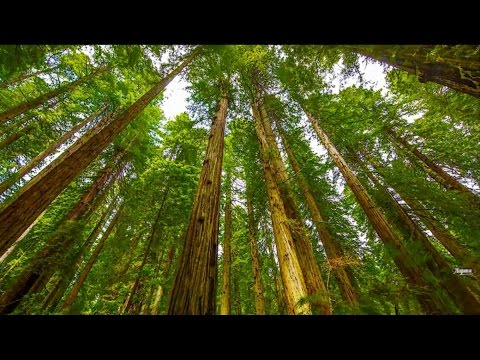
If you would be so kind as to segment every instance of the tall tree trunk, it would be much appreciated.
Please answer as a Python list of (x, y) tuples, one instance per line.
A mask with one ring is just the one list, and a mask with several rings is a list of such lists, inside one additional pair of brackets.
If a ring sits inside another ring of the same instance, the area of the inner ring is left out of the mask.
[(480, 206), (480, 198), (465, 186), (452, 176), (450, 175), (428, 157), (422, 153), (417, 149), (413, 146), (408, 143), (405, 139), (399, 136), (391, 129), (387, 129), (386, 131), (396, 143), (400, 145), (405, 149), (413, 154), (417, 158), (422, 162), (428, 173), (432, 175), (432, 177), (445, 187), (448, 189), (453, 189), (465, 194), (478, 206)]
[[(98, 131), (91, 132), (89, 136), (80, 139), (65, 152), (63, 156), (41, 172), (25, 186), (21, 190), (16, 198), (0, 210), (0, 249), (4, 249), (16, 239), (50, 204), (75, 178), (80, 173), (101, 153), (113, 140), (173, 79), (198, 53), (198, 48), (184, 60), (184, 61), (162, 80), (155, 85), (139, 99), (121, 114), (117, 116), (109, 123)], [(0, 255), (6, 250), (0, 250)]]
[(96, 261), (105, 244), (117, 222), (122, 211), (122, 204), (111, 221), (107, 229), (103, 235), (101, 239), (96, 246), (94, 251), (79, 276), (66, 299), (61, 308), (62, 312), (66, 313), (70, 312), (73, 305), (77, 297), (79, 292), (87, 278), (87, 277)]
[(66, 274), (62, 274), (56, 285), (49, 294), (42, 305), (42, 311), (50, 312), (55, 310), (69, 285), (82, 262), (85, 253), (90, 250), (91, 247), (101, 231), (107, 218), (107, 216), (111, 214), (115, 205), (115, 199), (101, 216), (96, 225), (82, 246), (82, 248), (73, 260), (71, 265), (67, 270)]
[(395, 210), (401, 223), (406, 231), (417, 241), (414, 247), (426, 256), (425, 262), (430, 271), (435, 275), (441, 285), (452, 298), (455, 304), (466, 314), (480, 314), (480, 303), (475, 297), (472, 292), (454, 273), (449, 265), (443, 257), (432, 244), (415, 221), (410, 217), (406, 211), (387, 189), (365, 166), (358, 157), (354, 155), (358, 164), (369, 178), (382, 193)]
[(220, 315), (230, 315), (231, 311), (231, 250), (232, 228), (232, 214), (231, 191), (231, 174), (229, 171), (225, 182), (226, 192), (225, 214), (224, 231), (223, 261), (223, 276), (221, 298)]
[(57, 149), (66, 141), (71, 138), (74, 134), (101, 114), (107, 107), (103, 107), (103, 108), (81, 121), (57, 140), (49, 145), (46, 149), (32, 159), (29, 163), (22, 167), (16, 172), (7, 179), (0, 183), (0, 196), (25, 175), (42, 162), (45, 158), (53, 153)]
[(332, 314), (332, 309), (328, 293), (324, 284), (313, 249), (311, 242), (306, 233), (303, 222), (298, 213), (297, 207), (292, 190), (288, 183), (289, 179), (279, 151), (271, 125), (270, 119), (262, 101), (259, 105), (259, 113), (265, 133), (268, 146), (268, 155), (282, 199), (295, 247), (295, 248), (303, 274), (309, 297), (309, 301), (313, 311), (322, 314)]
[[(35, 130), (35, 124), (29, 123), (31, 124), (26, 125), (20, 129), (15, 131), (15, 132), (0, 142), (0, 150), (2, 150), (24, 136), (25, 135), (29, 134), (34, 128)], [(25, 121), (27, 121), (35, 116), (32, 114), (24, 117)], [(19, 124), (15, 124), (15, 129), (18, 129)]]
[(291, 165), (296, 175), (296, 179), (301, 189), (314, 224), (325, 250), (329, 262), (339, 286), (339, 289), (343, 299), (347, 304), (356, 305), (359, 297), (358, 292), (354, 285), (355, 281), (350, 271), (349, 273), (341, 261), (344, 254), (341, 246), (331, 233), (324, 218), (321, 213), (320, 207), (312, 193), (306, 180), (302, 175), (300, 166), (290, 146), (279, 121), (276, 121), (277, 127), (280, 133), (284, 147)]
[(272, 240), (265, 225), (264, 225), (264, 231), (266, 235), (265, 240), (269, 253), (270, 260), (272, 264), (272, 271), (274, 288), (276, 297), (277, 309), (278, 313), (282, 315), (285, 314), (286, 306), (285, 298), (281, 279), (279, 279), (278, 274), (278, 268), (275, 259), (275, 255)]
[[(418, 76), (420, 82), (430, 81), (476, 97), (480, 97), (480, 62), (477, 57), (467, 58), (455, 58), (453, 47), (446, 47), (436, 52), (435, 56), (431, 53), (435, 46), (377, 46), (375, 48), (362, 46), (357, 46), (353, 47), (354, 51), (361, 54), (394, 67), (396, 67)], [(477, 51), (473, 46), (463, 46), (471, 48), (472, 53)]]
[(127, 301), (123, 311), (128, 312), (132, 307), (134, 300), (136, 294), (140, 285), (140, 281), (142, 280), (142, 271), (146, 264), (150, 255), (152, 245), (156, 237), (156, 234), (159, 229), (159, 225), (161, 217), (164, 212), (164, 206), (166, 202), (170, 188), (168, 186), (165, 191), (158, 211), (152, 229), (147, 245), (141, 264), (138, 270), (138, 274), (132, 287), (128, 297), (128, 301)]
[(318, 123), (310, 113), (306, 112), (308, 118), (314, 130), (332, 158), (342, 174), (357, 200), (362, 207), (379, 237), (385, 245), (387, 250), (392, 257), (395, 263), (408, 282), (417, 290), (417, 299), (426, 313), (431, 314), (435, 314), (448, 313), (449, 311), (432, 290), (429, 281), (425, 278), (424, 269), (421, 268), (412, 260), (400, 238), (396, 235), (385, 217), (376, 206), (365, 189), (326, 134), (320, 127)]
[(227, 114), (228, 102), (226, 89), (222, 88), (222, 93), (211, 128), (208, 144), (189, 223), (180, 264), (176, 276), (170, 299), (168, 314), (187, 314), (214, 315), (216, 307), (217, 262), (219, 214), (221, 175), (223, 156), (225, 127)]
[(264, 289), (261, 275), (259, 257), (257, 245), (256, 226), (252, 201), (252, 195), (250, 187), (247, 181), (247, 203), (248, 223), (250, 250), (252, 261), (252, 271), (254, 282), (255, 307), (257, 315), (266, 315), (266, 307), (264, 295)]
[(304, 301), (308, 294), (303, 272), (300, 264), (289, 224), (289, 220), (287, 216), (281, 193), (274, 175), (274, 167), (269, 158), (270, 151), (266, 136), (259, 113), (257, 104), (252, 104), (252, 108), (257, 136), (260, 146), (260, 156), (263, 166), (272, 225), (278, 256), (280, 271), (284, 288), (286, 308), (288, 314), (311, 314), (311, 307), (309, 303)]
[(16, 106), (0, 114), (0, 123), (5, 122), (19, 115), (35, 108), (39, 106), (50, 99), (51, 99), (66, 92), (74, 89), (80, 85), (92, 79), (92, 78), (109, 70), (109, 68), (100, 68), (95, 70), (90, 74), (79, 79), (71, 83), (61, 86), (56, 89), (46, 93), (36, 98)]
[(89, 209), (89, 207), (97, 194), (101, 192), (110, 178), (114, 170), (112, 165), (108, 165), (102, 170), (97, 178), (84, 193), (80, 199), (66, 217), (61, 226), (48, 241), (44, 248), (37, 253), (30, 261), (30, 265), (19, 275), (8, 289), (0, 298), (0, 314), (10, 313), (19, 305), (21, 300), (35, 287), (40, 288), (39, 283), (44, 283), (47, 276), (52, 274), (51, 272), (55, 265), (52, 259), (62, 252), (67, 252), (71, 247), (75, 240), (73, 237), (63, 233), (63, 224), (81, 219)]
[(51, 67), (46, 69), (34, 72), (35, 73), (25, 74), (20, 76), (16, 78), (9, 80), (0, 83), (0, 89), (17, 83), (42, 74), (50, 72), (56, 69), (56, 67)]

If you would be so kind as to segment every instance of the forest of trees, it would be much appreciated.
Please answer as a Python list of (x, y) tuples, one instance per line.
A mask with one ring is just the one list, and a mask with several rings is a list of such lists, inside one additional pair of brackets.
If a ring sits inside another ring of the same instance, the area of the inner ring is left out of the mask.
[[(291, 314), (480, 314), (480, 46), (464, 45), (382, 46), (258, 45), (0, 45), (0, 314), (195, 314), (200, 315)], [(169, 119), (162, 112), (164, 89), (174, 80), (181, 78), (188, 83), (188, 110)], [(361, 72), (367, 63), (383, 67), (387, 84), (375, 90)]]

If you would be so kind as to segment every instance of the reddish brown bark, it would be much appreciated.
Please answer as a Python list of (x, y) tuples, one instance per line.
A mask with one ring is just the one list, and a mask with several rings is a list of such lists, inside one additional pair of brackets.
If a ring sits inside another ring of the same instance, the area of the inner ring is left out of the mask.
[(225, 220), (224, 223), (224, 232), (223, 255), (223, 268), (222, 287), (221, 296), (220, 315), (230, 315), (231, 311), (231, 250), (232, 228), (232, 215), (231, 192), (231, 174), (229, 171), (225, 184), (226, 188)]
[[(49, 205), (112, 141), (173, 79), (199, 52), (195, 51), (168, 75), (154, 86), (133, 104), (122, 113), (114, 117), (112, 121), (97, 131), (93, 131), (86, 137), (81, 138), (64, 153), (62, 157), (57, 159), (27, 184), (12, 201), (0, 210), (0, 250), (0, 256), (8, 248)], [(110, 113), (107, 117), (113, 117)]]
[(216, 313), (217, 266), (218, 235), (221, 175), (223, 156), (225, 127), (227, 114), (228, 102), (226, 90), (222, 89), (221, 97), (211, 126), (211, 130), (193, 207), (188, 227), (181, 259), (171, 294), (168, 314), (189, 314), (212, 315)]

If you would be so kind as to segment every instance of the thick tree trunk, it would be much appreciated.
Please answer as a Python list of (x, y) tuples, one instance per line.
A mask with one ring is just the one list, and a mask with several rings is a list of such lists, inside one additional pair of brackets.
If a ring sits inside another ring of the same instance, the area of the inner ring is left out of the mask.
[(292, 190), (288, 183), (289, 179), (279, 151), (271, 125), (270, 119), (262, 102), (259, 106), (259, 112), (265, 134), (267, 139), (269, 160), (271, 164), (278, 187), (280, 191), (286, 214), (297, 254), (306, 284), (310, 304), (314, 313), (327, 314), (332, 314), (332, 309), (328, 293), (324, 284), (313, 249), (311, 242), (306, 233), (303, 222), (298, 213), (297, 207)]
[[(419, 81), (423, 82), (430, 81), (476, 97), (480, 97), (480, 62), (478, 57), (466, 58), (455, 58), (448, 54), (455, 51), (451, 46), (440, 50), (433, 56), (431, 53), (433, 46), (376, 46), (376, 48), (361, 46), (356, 46), (352, 48), (356, 52), (391, 66), (396, 67), (418, 76)], [(472, 53), (476, 52), (473, 46), (471, 47)]]
[(229, 172), (225, 183), (226, 189), (225, 219), (224, 226), (223, 262), (223, 272), (222, 287), (221, 298), (220, 315), (230, 315), (231, 311), (231, 250), (232, 228), (232, 214), (231, 191), (231, 175)]
[(300, 264), (289, 224), (289, 220), (287, 216), (281, 193), (276, 181), (273, 168), (274, 166), (269, 158), (270, 150), (258, 109), (257, 104), (253, 104), (252, 109), (255, 121), (255, 127), (260, 147), (260, 156), (263, 166), (272, 225), (278, 256), (280, 271), (283, 283), (285, 294), (286, 309), (288, 314), (311, 314), (310, 302), (305, 302), (308, 292), (303, 273)]
[(228, 102), (226, 90), (222, 88), (222, 93), (211, 128), (208, 144), (189, 223), (181, 259), (171, 294), (168, 314), (213, 315), (216, 309), (217, 263), (219, 215), (220, 197), (221, 175), (223, 157), (225, 124), (227, 115)]
[(292, 168), (296, 175), (296, 179), (301, 189), (314, 224), (325, 250), (329, 263), (332, 268), (339, 287), (340, 292), (344, 301), (351, 305), (357, 305), (359, 296), (358, 291), (354, 286), (355, 282), (351, 273), (347, 271), (342, 262), (342, 258), (344, 254), (341, 246), (331, 233), (324, 218), (321, 213), (320, 208), (306, 180), (302, 175), (300, 166), (290, 146), (279, 121), (276, 121), (277, 127), (281, 135), (282, 141)]
[[(75, 239), (67, 235), (62, 233), (63, 225), (55, 233), (42, 250), (37, 253), (30, 261), (30, 265), (16, 278), (14, 282), (0, 298), (0, 314), (9, 313), (15, 309), (20, 303), (24, 296), (28, 294), (34, 287), (39, 288), (39, 283), (44, 283), (48, 275), (53, 275), (52, 270), (55, 266), (55, 262), (51, 260), (61, 253), (66, 252), (70, 249)], [(97, 178), (92, 184), (84, 193), (76, 205), (69, 213), (62, 224), (66, 224), (70, 221), (76, 221), (82, 218), (89, 209), (90, 205), (98, 193), (103, 189), (110, 178), (114, 170), (113, 165), (109, 165), (102, 170)]]
[(251, 190), (247, 181), (247, 203), (248, 223), (250, 250), (252, 261), (252, 271), (254, 282), (255, 307), (257, 315), (266, 315), (266, 307), (264, 294), (264, 290), (260, 268), (259, 254), (257, 246), (256, 225), (254, 217), (254, 213), (252, 201), (252, 197)]
[(100, 240), (96, 246), (94, 251), (90, 257), (84, 268), (76, 281), (61, 308), (62, 312), (66, 313), (70, 312), (73, 305), (81, 289), (98, 257), (110, 235), (116, 224), (122, 211), (122, 204), (114, 216), (109, 225), (107, 229)]
[(103, 108), (93, 114), (77, 124), (69, 131), (62, 136), (56, 141), (51, 144), (43, 151), (32, 159), (29, 163), (22, 167), (9, 178), (0, 183), (0, 196), (25, 175), (38, 165), (47, 157), (50, 155), (57, 149), (66, 141), (71, 138), (74, 134), (86, 125), (97, 118), (107, 107), (103, 107)]
[(56, 89), (42, 95), (36, 98), (14, 107), (0, 114), (0, 123), (5, 122), (19, 115), (35, 108), (41, 105), (48, 100), (53, 98), (66, 92), (74, 89), (80, 85), (92, 79), (92, 78), (109, 70), (109, 68), (101, 68), (97, 69), (90, 74), (79, 79), (71, 83), (62, 86)]
[(0, 256), (7, 246), (15, 241), (28, 227), (75, 178), (79, 174), (108, 146), (113, 140), (173, 79), (193, 58), (199, 51), (195, 51), (167, 76), (153, 87), (120, 115), (116, 116), (112, 121), (98, 131), (93, 131), (86, 137), (80, 139), (65, 152), (62, 157), (41, 172), (24, 187), (20, 191), (14, 200), (0, 210), (0, 250)]
[(417, 299), (426, 313), (431, 314), (435, 314), (448, 313), (449, 311), (431, 289), (431, 285), (425, 278), (424, 269), (420, 268), (411, 258), (402, 242), (395, 233), (383, 214), (376, 206), (363, 186), (330, 140), (327, 135), (320, 127), (317, 121), (307, 111), (307, 116), (314, 130), (332, 158), (342, 174), (357, 200), (362, 207), (379, 237), (386, 246), (387, 250), (392, 257), (395, 263), (408, 282), (416, 289), (418, 294)]

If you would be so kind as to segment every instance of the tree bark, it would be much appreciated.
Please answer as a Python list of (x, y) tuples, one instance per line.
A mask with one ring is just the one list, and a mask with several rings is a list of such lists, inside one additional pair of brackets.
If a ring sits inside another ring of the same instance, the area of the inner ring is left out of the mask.
[(96, 261), (105, 244), (117, 222), (122, 211), (122, 204), (117, 211), (114, 217), (111, 221), (107, 229), (98, 243), (88, 262), (86, 264), (75, 283), (71, 291), (67, 297), (61, 308), (62, 312), (66, 313), (70, 312), (73, 305), (77, 297), (79, 292), (87, 278), (87, 277)]
[(103, 189), (110, 178), (113, 171), (113, 165), (110, 164), (102, 170), (97, 178), (84, 193), (80, 199), (66, 217), (61, 226), (48, 241), (44, 248), (35, 255), (30, 261), (30, 265), (19, 275), (8, 289), (0, 298), (0, 314), (11, 313), (20, 303), (26, 294), (31, 292), (34, 287), (40, 288), (40, 283), (45, 283), (47, 276), (52, 274), (52, 270), (55, 265), (52, 259), (59, 254), (70, 249), (75, 239), (65, 234), (61, 231), (63, 224), (81, 219), (89, 209), (90, 205), (98, 193)]
[(109, 68), (100, 68), (95, 70), (90, 74), (79, 79), (71, 83), (61, 86), (56, 89), (46, 93), (36, 98), (16, 106), (0, 114), (0, 123), (6, 122), (25, 112), (33, 109), (39, 106), (50, 99), (51, 99), (66, 92), (74, 89), (80, 85), (92, 79), (92, 78), (109, 70)]
[[(447, 54), (455, 51), (450, 47), (438, 51), (435, 57), (429, 56), (434, 46), (427, 46), (404, 46), (400, 47), (386, 46), (376, 46), (376, 49), (363, 46), (356, 46), (352, 49), (358, 53), (394, 67), (399, 68), (417, 76), (420, 82), (431, 81), (450, 88), (476, 97), (480, 97), (480, 62), (477, 57), (467, 58), (455, 58)], [(472, 45), (472, 51), (476, 51)]]
[(50, 72), (56, 69), (56, 67), (51, 67), (46, 69), (32, 73), (22, 75), (14, 79), (13, 79), (0, 83), (0, 89), (17, 83), (39, 75), (42, 74)]
[(231, 192), (231, 174), (229, 171), (225, 182), (226, 190), (225, 219), (224, 226), (223, 265), (223, 275), (220, 312), (221, 315), (230, 315), (231, 311), (231, 250), (232, 228), (232, 215)]
[(259, 113), (257, 104), (253, 103), (252, 106), (253, 115), (255, 120), (255, 127), (260, 147), (260, 156), (263, 166), (270, 212), (273, 230), (278, 256), (280, 271), (284, 287), (286, 308), (288, 314), (311, 314), (311, 308), (310, 303), (305, 302), (308, 292), (302, 270), (295, 247), (294, 239), (293, 239), (281, 193), (274, 175), (273, 165), (269, 158), (269, 146)]
[(22, 167), (9, 178), (0, 183), (0, 195), (1, 195), (19, 180), (28, 173), (34, 168), (42, 162), (45, 158), (53, 153), (57, 149), (66, 141), (71, 138), (74, 134), (101, 114), (107, 107), (103, 107), (103, 108), (76, 124), (71, 130), (67, 132), (56, 141), (51, 144), (43, 151), (32, 159), (29, 163)]
[(213, 120), (206, 152), (186, 236), (182, 255), (171, 294), (168, 314), (213, 315), (216, 309), (217, 261), (219, 214), (221, 175), (223, 156), (225, 127), (227, 114), (228, 102), (226, 90), (222, 87), (222, 94)]
[(332, 314), (332, 309), (329, 296), (323, 281), (313, 249), (311, 242), (306, 233), (303, 222), (298, 213), (298, 208), (292, 191), (288, 182), (289, 180), (271, 125), (270, 118), (262, 101), (259, 105), (259, 113), (266, 136), (268, 147), (268, 153), (269, 159), (272, 165), (274, 176), (280, 191), (286, 214), (297, 254), (303, 274), (309, 297), (310, 304), (314, 313), (327, 314)]
[[(198, 48), (184, 60), (184, 61), (162, 80), (155, 85), (139, 99), (121, 114), (117, 116), (109, 123), (97, 131), (93, 131), (85, 138), (81, 138), (64, 153), (62, 157), (46, 168), (20, 190), (19, 194), (8, 204), (0, 210), (0, 248), (4, 249), (18, 238), (28, 227), (75, 178), (79, 174), (112, 142), (115, 138), (173, 79), (198, 53)], [(0, 255), (6, 250), (0, 250)]]
[(250, 250), (252, 261), (252, 271), (254, 282), (255, 307), (257, 315), (266, 315), (266, 307), (264, 295), (264, 290), (260, 268), (260, 264), (258, 250), (257, 246), (256, 225), (254, 217), (254, 213), (252, 201), (252, 197), (251, 190), (247, 180), (247, 203), (248, 223)]
[(440, 314), (449, 312), (442, 302), (431, 290), (431, 284), (425, 278), (424, 269), (422, 269), (412, 260), (400, 238), (395, 233), (385, 217), (376, 206), (365, 189), (326, 134), (320, 127), (318, 123), (310, 113), (306, 112), (308, 118), (315, 132), (327, 150), (342, 174), (357, 200), (362, 207), (379, 237), (385, 245), (388, 252), (392, 257), (395, 263), (408, 282), (418, 291), (417, 298), (422, 307), (427, 314)]

